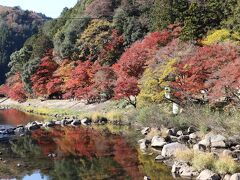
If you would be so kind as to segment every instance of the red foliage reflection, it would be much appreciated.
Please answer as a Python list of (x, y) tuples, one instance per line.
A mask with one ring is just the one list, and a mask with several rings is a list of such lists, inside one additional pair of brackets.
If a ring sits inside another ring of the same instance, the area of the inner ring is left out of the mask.
[(77, 156), (86, 157), (90, 160), (93, 158), (97, 158), (111, 156), (117, 163), (123, 167), (123, 168), (128, 174), (132, 179), (137, 179), (142, 176), (142, 175), (138, 168), (138, 162), (137, 151), (133, 148), (129, 146), (122, 136), (115, 135), (111, 135), (89, 128), (85, 128), (81, 127), (77, 128), (55, 128), (48, 131), (42, 130), (34, 131), (31, 136), (36, 140), (41, 148), (43, 153), (46, 155), (54, 152), (58, 154), (58, 158), (61, 154), (65, 156), (72, 155)]

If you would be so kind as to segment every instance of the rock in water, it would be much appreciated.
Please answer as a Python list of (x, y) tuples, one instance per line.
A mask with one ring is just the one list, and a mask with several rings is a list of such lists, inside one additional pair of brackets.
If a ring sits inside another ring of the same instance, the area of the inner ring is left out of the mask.
[(91, 119), (87, 118), (85, 118), (81, 120), (81, 123), (84, 125), (90, 125), (92, 123)]
[(177, 150), (183, 150), (187, 149), (187, 146), (183, 144), (181, 144), (177, 142), (173, 143), (171, 143), (163, 146), (162, 152), (162, 156), (165, 157), (170, 157), (174, 155)]

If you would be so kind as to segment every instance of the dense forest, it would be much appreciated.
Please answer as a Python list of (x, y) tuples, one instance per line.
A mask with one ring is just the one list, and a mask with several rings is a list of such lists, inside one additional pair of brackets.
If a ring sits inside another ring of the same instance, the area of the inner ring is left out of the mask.
[[(28, 98), (47, 98), (74, 99), (83, 100), (87, 103), (101, 102), (111, 99), (120, 99), (124, 98), (136, 107), (166, 101), (166, 91), (170, 94), (169, 100), (182, 105), (190, 101), (195, 102), (215, 104), (221, 102), (225, 105), (240, 103), (240, 56), (239, 52), (240, 34), (240, 0), (234, 0), (111, 0), (81, 0), (71, 9), (64, 8), (59, 18), (45, 22), (39, 30), (37, 26), (47, 18), (38, 14), (36, 19), (32, 13), (14, 8), (16, 12), (23, 13), (10, 23), (10, 27), (5, 25), (9, 22), (4, 18), (0, 25), (10, 29), (14, 25), (21, 24), (21, 31), (14, 30), (5, 32), (15, 33), (18, 37), (21, 33), (21, 38), (16, 46), (16, 37), (11, 36), (14, 40), (6, 40), (13, 43), (9, 50), (3, 49), (9, 47), (1, 43), (1, 62), (8, 62), (4, 58), (11, 53), (9, 66), (10, 70), (7, 74), (7, 81), (1, 88), (1, 94), (19, 101), (24, 101)], [(3, 34), (5, 28), (0, 28), (0, 37), (8, 38)], [(20, 50), (19, 47), (26, 38), (28, 38)]]
[(24, 11), (19, 7), (15, 7), (11, 8), (9, 7), (5, 7), (0, 5), (0, 66), (1, 70), (0, 75), (0, 83), (3, 83), (5, 79), (5, 73), (9, 72), (8, 64), (10, 61), (10, 55), (14, 52), (22, 48), (23, 45), (26, 40), (34, 34), (36, 34), (45, 21), (49, 19), (46, 16), (29, 11)]

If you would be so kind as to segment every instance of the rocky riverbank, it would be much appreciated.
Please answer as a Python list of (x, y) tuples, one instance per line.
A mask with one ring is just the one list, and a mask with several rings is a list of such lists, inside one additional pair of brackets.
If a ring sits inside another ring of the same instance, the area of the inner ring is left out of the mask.
[(151, 153), (153, 152), (157, 154), (155, 159), (156, 163), (161, 162), (165, 163), (167, 165), (172, 167), (173, 176), (180, 176), (186, 178), (195, 178), (201, 180), (239, 180), (240, 178), (240, 171), (239, 167), (240, 163), (240, 136), (236, 135), (231, 137), (226, 137), (220, 134), (214, 134), (212, 131), (205, 135), (193, 127), (189, 127), (188, 129), (181, 130), (174, 128), (169, 129), (163, 128), (160, 129), (156, 128), (144, 127), (141, 132), (144, 136), (144, 138), (138, 141), (140, 149), (142, 153)]

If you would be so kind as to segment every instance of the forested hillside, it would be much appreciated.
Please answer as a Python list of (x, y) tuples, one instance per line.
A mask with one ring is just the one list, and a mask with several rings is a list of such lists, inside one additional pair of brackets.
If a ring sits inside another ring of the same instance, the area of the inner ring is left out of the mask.
[(0, 4), (0, 70), (1, 68), (0, 77), (0, 83), (3, 83), (5, 79), (5, 73), (7, 73), (9, 69), (8, 66), (9, 61), (10, 63), (10, 55), (15, 51), (20, 49), (23, 45), (26, 40), (34, 34), (38, 32), (38, 29), (48, 18), (41, 14), (39, 14), (29, 11), (24, 11), (19, 7), (12, 7), (14, 8), (2, 6)]
[[(117, 99), (125, 98), (131, 105), (140, 106), (164, 102), (166, 93), (170, 93), (170, 100), (184, 106), (188, 101), (214, 104), (218, 102), (223, 102), (227, 105), (239, 102), (240, 73), (240, 57), (239, 53), (240, 29), (240, 0), (207, 0), (203, 1), (173, 0), (81, 0), (71, 9), (65, 8), (59, 18), (45, 23), (39, 32), (28, 39), (22, 48), (11, 55), (10, 70), (6, 84), (1, 88), (1, 92), (13, 99), (23, 101), (27, 99), (40, 97), (49, 98), (57, 97), (67, 99), (74, 98), (91, 103), (104, 101), (112, 98)], [(34, 22), (30, 27), (34, 28)]]

